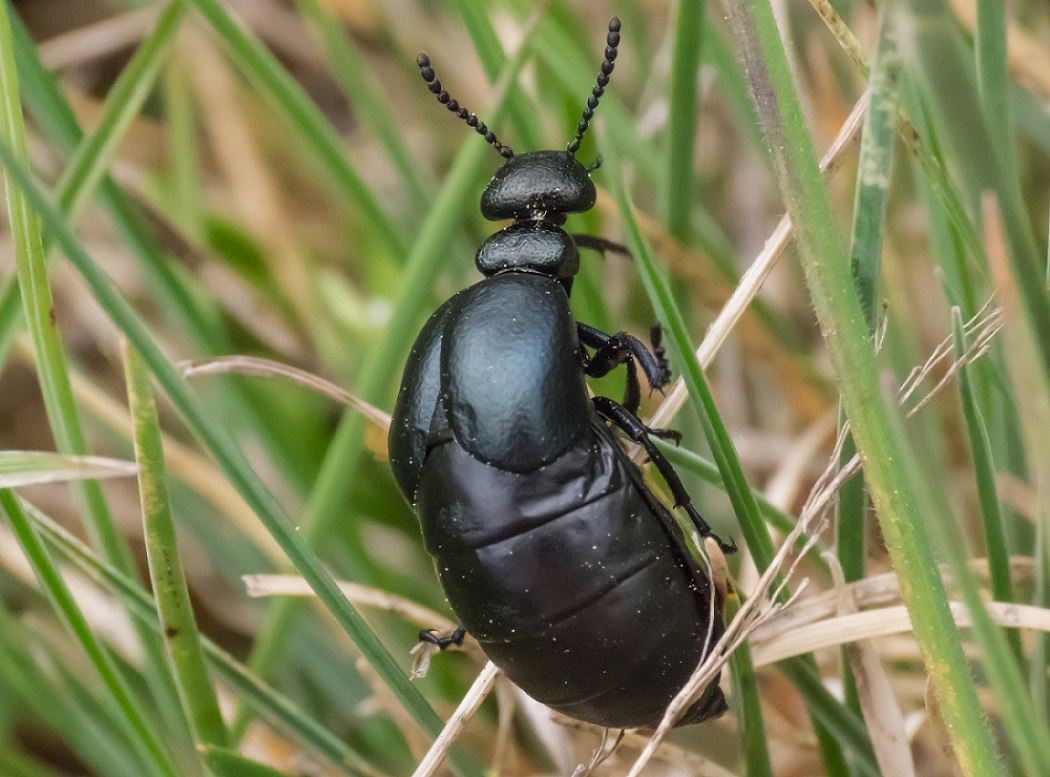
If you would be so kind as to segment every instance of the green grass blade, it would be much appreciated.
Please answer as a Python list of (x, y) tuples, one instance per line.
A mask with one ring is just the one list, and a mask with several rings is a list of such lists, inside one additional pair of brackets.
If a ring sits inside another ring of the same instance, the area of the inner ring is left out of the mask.
[[(36, 217), (27, 209), (21, 193), (10, 191), (8, 200), (15, 245), (18, 286), (5, 289), (0, 306), (6, 332), (0, 334), (0, 341), (9, 341), (17, 315), (18, 292), (21, 292), (22, 306), (36, 357), (38, 377), (50, 426), (58, 449), (65, 453), (86, 456), (89, 452), (73, 396), (64, 348), (58, 331), (47, 273), (44, 243)], [(25, 138), (12, 33), (6, 4), (0, 10), (0, 94), (3, 127), (0, 131), (0, 144), (10, 144), (16, 159), (25, 159)], [(85, 527), (96, 546), (104, 552), (108, 560), (126, 572), (133, 572), (134, 565), (127, 542), (117, 530), (98, 482), (88, 481), (75, 486), (73, 492), (83, 506)], [(137, 64), (123, 81), (125, 88), (118, 94), (120, 107), (113, 108), (111, 115), (119, 115), (129, 122), (136, 96), (142, 99), (145, 89), (135, 86), (141, 79), (148, 82), (180, 15), (168, 10), (155, 37), (156, 46), (150, 42), (133, 58)], [(153, 695), (157, 698), (163, 714), (172, 722), (174, 694), (163, 661), (161, 644), (146, 631), (138, 634), (150, 663), (148, 677)], [(84, 157), (83, 171), (89, 171), (108, 165), (100, 153)]]
[(1012, 111), (1011, 82), (1008, 71), (1007, 57), (1006, 9), (1003, 0), (983, 0), (977, 4), (977, 21), (975, 38), (978, 85), (984, 120), (988, 128), (989, 138), (995, 140), (989, 150), (999, 156), (1007, 176), (1017, 179), (1015, 124)]
[[(951, 163), (960, 170), (972, 202), (977, 203), (986, 192), (993, 191), (997, 199), (1010, 262), (1028, 325), (1032, 332), (1044, 372), (1050, 377), (1050, 297), (1042, 287), (1041, 255), (1029, 222), (1019, 178), (1014, 169), (1011, 151), (1001, 144), (1013, 142), (1010, 138), (998, 138), (992, 132), (1010, 124), (1008, 104), (1005, 116), (995, 118), (991, 125), (983, 121), (986, 111), (999, 110), (999, 100), (1007, 98), (985, 93), (978, 95), (973, 83), (973, 63), (970, 54), (959, 37), (950, 5), (942, 0), (926, 0), (916, 8), (912, 45), (917, 54), (916, 73), (925, 87), (923, 98), (931, 107), (934, 119), (946, 143)], [(988, 73), (998, 67), (990, 60), (1005, 55), (1002, 51), (988, 55), (988, 50), (999, 47), (986, 39), (985, 58), (981, 71), (987, 90), (1000, 89), (999, 77)], [(956, 119), (960, 115), (970, 117), (964, 122)]]
[(963, 771), (976, 775), (998, 774), (997, 756), (991, 734), (979, 711), (976, 694), (922, 518), (918, 488), (906, 464), (906, 451), (899, 425), (880, 396), (878, 380), (862, 309), (848, 269), (811, 139), (807, 131), (769, 0), (755, 0), (731, 6), (731, 19), (739, 49), (743, 54), (760, 116), (784, 198), (796, 228), (796, 239), (810, 292), (840, 384), (844, 404), (864, 466), (888, 549), (901, 581), (902, 593), (925, 657), (930, 679)]
[(203, 16), (226, 45), (227, 52), (246, 75), (289, 122), (305, 146), (316, 154), (320, 169), (329, 174), (331, 181), (344, 196), (357, 207), (391, 256), (403, 255), (406, 246), (399, 230), (377, 201), (366, 183), (346, 159), (342, 141), (320, 110), (266, 48), (237, 23), (217, 0), (186, 0)]
[[(660, 273), (635, 219), (619, 171), (619, 159), (611, 144), (604, 144), (606, 165), (623, 222), (627, 246), (631, 251), (658, 320), (664, 325), (671, 351), (676, 356), (694, 406), (700, 409), (698, 415), (725, 489), (741, 527), (748, 549), (759, 568), (764, 570), (772, 561), (774, 549), (753, 493), (745, 477), (734, 447), (718, 411), (702, 370), (695, 357), (683, 317), (674, 300), (667, 282)], [(870, 750), (866, 743), (854, 740), (852, 744), (860, 755)], [(837, 761), (842, 759), (835, 753), (830, 755)], [(809, 661), (801, 658), (797, 663), (805, 664)]]
[(216, 777), (286, 777), (283, 773), (262, 763), (244, 757), (233, 751), (220, 747), (208, 746), (202, 749), (204, 758), (209, 767)]
[[(250, 670), (204, 636), (201, 641), (204, 650), (213, 667), (232, 688), (247, 699), (265, 719), (283, 731), (288, 732), (312, 751), (340, 768), (367, 772), (367, 764), (362, 757), (307, 715), (287, 698), (259, 680)], [(113, 568), (72, 535), (39, 510), (27, 503), (24, 507), (28, 518), (49, 544), (90, 577), (117, 594), (136, 617), (158, 633), (161, 628), (153, 598), (137, 583)]]
[[(178, 272), (178, 265), (161, 246), (136, 205), (109, 178), (103, 178), (100, 189), (100, 197), (130, 252), (142, 266), (142, 277), (180, 331), (185, 331), (197, 348), (209, 355), (225, 355), (232, 350), (222, 322), (214, 307), (202, 302), (207, 295), (190, 275)], [(19, 76), (24, 83), (23, 97), (41, 129), (60, 150), (72, 153), (83, 137), (74, 114), (50, 74), (43, 69), (31, 39), (17, 18), (12, 17)], [(308, 459), (296, 445), (297, 437), (279, 433), (283, 426), (243, 381), (223, 381), (220, 387), (228, 414), (245, 426), (264, 444), (268, 453), (291, 483), (302, 493), (313, 476)], [(0, 348), (11, 341), (20, 303), (16, 284), (0, 294)], [(77, 199), (81, 196), (69, 189), (68, 198)]]
[[(989, 615), (978, 587), (967, 567), (967, 550), (954, 526), (949, 523), (941, 533), (941, 539), (972, 621), (975, 638), (982, 649), (982, 662), (999, 704), (1004, 727), (1013, 747), (1010, 753), (1031, 777), (1047, 773), (1050, 768), (1050, 735), (1040, 722), (1027, 691), (1026, 682), (1019, 665), (1020, 641), (1015, 631), (1011, 640)], [(986, 429), (973, 397), (967, 366), (960, 368), (960, 388), (984, 522), (994, 597), (999, 601), (1012, 601), (1008, 561), (995, 485), (995, 475), (991, 460)], [(957, 307), (953, 311), (953, 333), (957, 358), (961, 358), (965, 347), (961, 315)]]
[(21, 754), (6, 744), (0, 744), (0, 772), (8, 777), (55, 777), (55, 773), (41, 765), (36, 761)]
[(179, 554), (168, 494), (167, 477), (156, 405), (147, 368), (136, 351), (124, 344), (124, 362), (130, 411), (133, 419), (135, 455), (140, 466), (139, 483), (148, 564), (160, 622), (173, 675), (196, 745), (226, 746), (227, 735), (215, 692), (202, 653), (199, 634)]
[[(952, 312), (952, 319), (955, 357), (961, 364), (959, 371), (958, 384), (968, 439), (984, 529), (992, 595), (995, 601), (1008, 602), (1015, 601), (1009, 566), (1009, 551), (1004, 533), (1004, 517), (1001, 509), (996, 483), (996, 474), (987, 427), (975, 395), (970, 366), (964, 362), (966, 347), (960, 310), (955, 307)], [(1017, 657), (1022, 656), (1020, 641), (1016, 631), (1010, 631)]]
[[(38, 189), (5, 144), (0, 144), (0, 155), (8, 174), (31, 202), (64, 252), (88, 284), (97, 302), (127, 338), (142, 354), (150, 369), (188, 426), (210, 451), (235, 489), (240, 493), (337, 621), (406, 709), (428, 734), (436, 737), (442, 726), (440, 719), (415, 687), (409, 683), (406, 673), (397, 663), (342, 593), (315, 553), (308, 547), (290, 518), (272, 496), (226, 431), (205, 413), (199, 402), (179, 372), (168, 362), (139, 316), (115, 289), (107, 277), (77, 243), (61, 216)], [(468, 772), (460, 756), (460, 771)]]
[(145, 712), (136, 700), (106, 649), (95, 635), (13, 493), (6, 489), (0, 491), (0, 504), (19, 543), (38, 577), (42, 589), (51, 602), (56, 612), (81, 646), (124, 717), (131, 739), (130, 743), (156, 774), (177, 777), (178, 773)]
[(57, 186), (59, 207), (75, 222), (112, 162), (119, 144), (147, 98), (151, 93), (187, 10), (184, 0), (171, 0), (161, 15), (153, 32), (143, 42), (128, 65), (124, 68), (107, 96), (101, 120), (93, 135), (85, 138), (72, 156)]
[(173, 218), (193, 241), (201, 243), (205, 236), (204, 204), (197, 166), (196, 135), (195, 116), (189, 76), (184, 58), (176, 56), (169, 58), (163, 79), (163, 93), (165, 113), (169, 126), (171, 198), (173, 205)]
[(433, 182), (405, 145), (402, 128), (391, 112), (392, 106), (377, 84), (368, 64), (351, 38), (346, 35), (337, 18), (322, 6), (320, 0), (297, 0), (301, 12), (323, 45), (334, 75), (346, 96), (351, 100), (363, 122), (367, 123), (373, 137), (377, 139), (385, 149), (387, 155), (398, 171), (413, 207), (421, 209), (426, 207), (428, 195), (435, 188)]
[[(498, 36), (492, 24), (488, 10), (484, 5), (471, 0), (450, 0), (461, 15), (483, 70), (490, 81), (495, 83), (506, 64), (506, 57)], [(513, 86), (507, 98), (505, 113), (508, 121), (514, 128), (523, 150), (532, 150), (544, 147), (536, 115), (532, 108), (521, 99), (519, 90)]]
[[(862, 134), (854, 210), (850, 260), (851, 270), (869, 333), (875, 332), (878, 306), (878, 291), (882, 254), (882, 238), (891, 183), (899, 104), (899, 83), (901, 64), (891, 15), (883, 10), (880, 19), (878, 45), (869, 80), (869, 103)], [(859, 474), (840, 488), (837, 501), (836, 547), (839, 563), (846, 582), (861, 580), (866, 570), (869, 501), (863, 472)], [(860, 706), (850, 661), (843, 660), (843, 679), (847, 704), (859, 712)], [(843, 467), (857, 452), (850, 436), (843, 446), (840, 461)], [(846, 417), (840, 410), (840, 425)]]
[(731, 440), (721, 419), (702, 371), (695, 357), (684, 319), (673, 298), (666, 280), (660, 273), (635, 219), (621, 176), (618, 156), (612, 145), (607, 143), (604, 147), (605, 166), (623, 220), (626, 243), (631, 252), (657, 317), (663, 326), (670, 347), (669, 351), (675, 355), (694, 406), (700, 409), (699, 416), (704, 433), (748, 546), (760, 569), (765, 569), (772, 559), (774, 551), (756, 502), (744, 475)]
[(666, 216), (669, 235), (687, 245), (691, 238), (691, 215), (693, 208), (693, 185), (696, 129), (699, 106), (697, 94), (698, 74), (701, 56), (701, 42), (706, 33), (704, 17), (706, 3), (702, 0), (679, 0), (673, 47), (669, 96), (668, 146), (666, 165)]
[[(762, 713), (757, 679), (751, 657), (749, 648), (746, 643), (733, 653), (730, 659), (732, 668), (733, 690), (732, 697), (742, 735), (743, 752), (747, 753), (746, 766), (746, 777), (772, 777), (773, 773), (767, 739), (767, 734)], [(726, 615), (727, 621), (731, 621), (740, 608), (740, 601), (736, 596), (732, 596), (727, 600)]]

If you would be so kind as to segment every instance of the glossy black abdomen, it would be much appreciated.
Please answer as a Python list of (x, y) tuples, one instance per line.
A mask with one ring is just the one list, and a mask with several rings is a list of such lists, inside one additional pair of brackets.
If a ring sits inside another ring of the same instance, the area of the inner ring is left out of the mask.
[[(712, 608), (710, 584), (686, 550), (670, 515), (639, 485), (641, 476), (600, 421), (593, 417), (588, 434), (557, 460), (535, 473), (521, 474), (500, 470), (478, 461), (453, 440), (430, 451), (421, 482), (418, 507), (427, 548), (434, 556), (446, 595), (461, 622), (480, 643), (488, 656), (530, 696), (567, 714), (608, 728), (656, 725), (669, 702), (696, 667), (705, 646), (718, 640), (722, 627)], [(724, 708), (723, 696), (715, 683), (683, 722), (719, 714)]]

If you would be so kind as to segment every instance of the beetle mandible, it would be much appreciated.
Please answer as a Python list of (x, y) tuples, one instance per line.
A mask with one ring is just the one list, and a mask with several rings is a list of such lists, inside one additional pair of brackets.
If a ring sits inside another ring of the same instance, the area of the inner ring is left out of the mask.
[[(482, 213), (489, 220), (513, 219), (513, 223), (486, 239), (476, 254), (476, 265), (485, 278), (447, 300), (425, 324), (408, 358), (389, 436), (390, 461), (399, 486), (418, 516), (427, 550), (433, 555), (445, 594), (463, 626), (452, 637), (420, 636), (444, 647), (468, 630), (498, 667), (530, 696), (569, 716), (610, 728), (654, 726), (723, 629), (720, 595), (690, 552), (672, 515), (651, 491), (615, 436), (618, 430), (643, 447), (702, 536), (714, 536), (651, 437), (679, 438), (675, 431), (649, 429), (637, 418), (640, 367), (651, 388), (661, 389), (670, 378), (654, 327), (653, 351), (625, 332), (609, 335), (575, 321), (568, 306), (572, 280), (579, 267), (579, 247), (603, 248), (612, 245), (591, 237), (571, 235), (561, 228), (568, 214), (592, 209), (597, 189), (575, 154), (612, 73), (619, 43), (620, 21), (614, 17), (609, 24), (604, 62), (576, 132), (565, 151), (538, 151), (517, 155), (443, 89), (425, 53), (417, 61), (429, 90), (506, 158), (480, 199)], [(584, 376), (601, 377), (622, 364), (628, 372), (624, 402), (588, 395)], [(713, 682), (679, 722), (692, 723), (719, 715), (727, 709), (721, 689)]]

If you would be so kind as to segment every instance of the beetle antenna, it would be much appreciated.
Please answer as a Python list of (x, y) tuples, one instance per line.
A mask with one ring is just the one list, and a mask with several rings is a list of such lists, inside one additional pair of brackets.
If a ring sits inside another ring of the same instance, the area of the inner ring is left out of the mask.
[(611, 76), (618, 50), (621, 24), (619, 18), (614, 16), (609, 22), (605, 57), (591, 95), (583, 112), (581, 120), (578, 124), (575, 136), (567, 145), (567, 151), (574, 155), (579, 148), (582, 140)]
[(426, 53), (422, 52), (417, 56), (417, 63), (422, 77), (439, 102), (456, 115), (480, 135), (503, 157), (509, 159), (514, 155), (512, 149), (498, 141), (495, 135), (475, 114), (470, 112), (444, 90), (441, 83), (437, 78), (429, 57)]

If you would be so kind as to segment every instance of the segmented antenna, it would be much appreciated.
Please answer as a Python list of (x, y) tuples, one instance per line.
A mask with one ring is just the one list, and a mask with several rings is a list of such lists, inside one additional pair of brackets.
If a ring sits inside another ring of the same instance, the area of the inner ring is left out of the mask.
[(603, 62), (595, 86), (584, 110), (574, 138), (567, 145), (567, 151), (574, 155), (579, 148), (583, 137), (587, 130), (590, 122), (613, 72), (618, 46), (620, 42), (620, 33), (621, 23), (618, 17), (614, 16), (610, 21), (608, 26), (607, 45)]
[(439, 103), (443, 104), (450, 111), (454, 113), (469, 126), (473, 128), (480, 135), (503, 157), (508, 159), (515, 155), (511, 148), (500, 143), (492, 131), (472, 113), (462, 106), (445, 91), (437, 78), (429, 57), (426, 53), (421, 52), (416, 59), (422, 77), (427, 84), (429, 89), (436, 97)]

